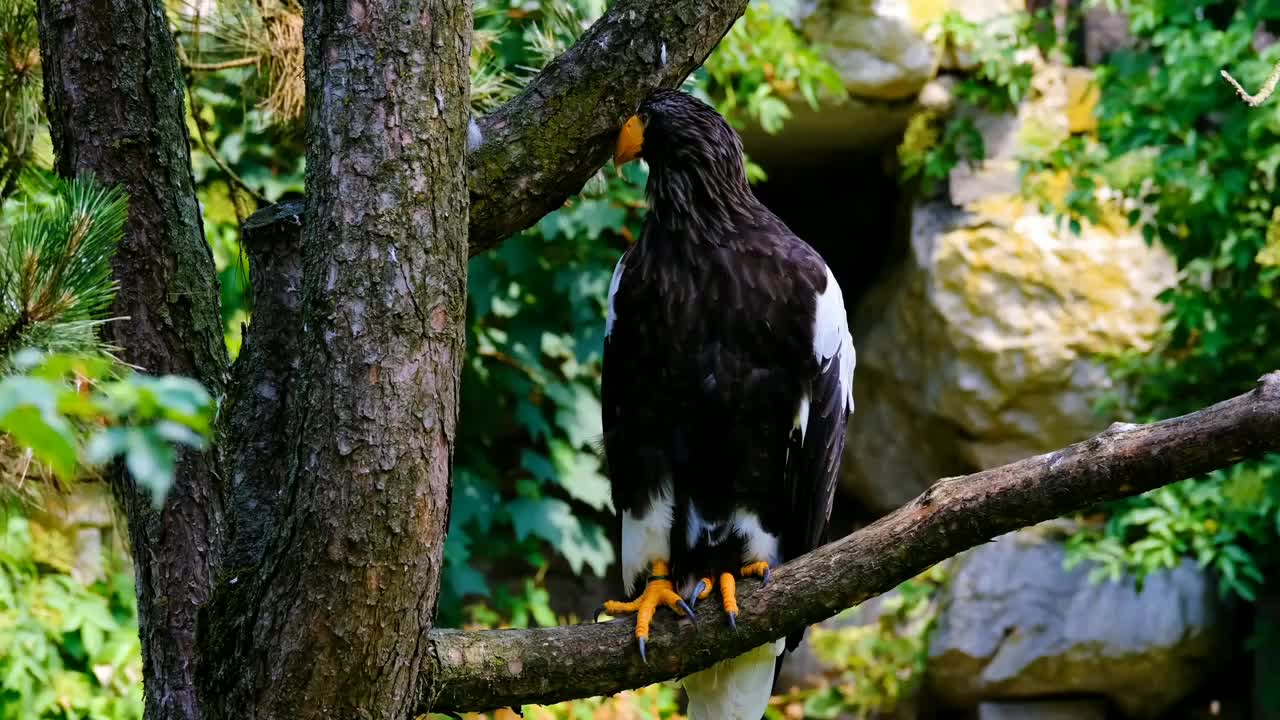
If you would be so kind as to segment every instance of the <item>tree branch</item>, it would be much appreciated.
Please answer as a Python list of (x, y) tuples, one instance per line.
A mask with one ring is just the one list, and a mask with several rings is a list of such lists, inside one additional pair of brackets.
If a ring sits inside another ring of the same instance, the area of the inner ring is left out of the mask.
[(618, 129), (649, 92), (658, 87), (676, 87), (698, 67), (745, 9), (747, 0), (619, 0), (566, 52), (546, 66), (519, 95), (479, 122), (481, 142), (469, 155), (471, 199), (470, 253), (474, 255), (498, 244), (503, 238), (532, 225), (573, 195), (606, 162)]
[(1280, 371), (1262, 378), (1253, 391), (1188, 415), (1148, 425), (1118, 424), (1092, 439), (1049, 453), (967, 476), (942, 479), (910, 503), (872, 525), (814, 551), (776, 570), (769, 588), (761, 590), (755, 582), (741, 585), (738, 631), (729, 630), (714, 602), (699, 607), (698, 626), (666, 616), (651, 632), (647, 665), (637, 656), (631, 620), (545, 629), (482, 631), (433, 630), (430, 635), (433, 665), (424, 671), (431, 684), (421, 710), (464, 711), (610, 694), (687, 674), (824, 619), (894, 587), (933, 564), (1007, 532), (1108, 500), (1136, 494), (1280, 449)]
[(302, 259), (302, 200), (288, 200), (251, 214), (242, 227), (242, 244), (250, 260), (254, 320), (246, 330), (221, 415), (225, 422), (226, 465), (229, 475), (225, 504), (229, 534), (225, 564), (229, 572), (243, 572), (259, 564), (281, 513), (287, 481), (288, 410), (293, 397), (301, 337)]
[(1280, 63), (1277, 63), (1256, 95), (1248, 93), (1242, 85), (1224, 68), (1220, 70), (1221, 76), (1233, 87), (1244, 102), (1252, 107), (1257, 107), (1271, 97), (1280, 81)]
[(468, 160), (471, 201), (468, 251), (472, 257), (498, 245), (503, 239), (536, 223), (542, 216), (562, 206), (607, 160), (618, 129), (649, 92), (660, 87), (676, 87), (699, 66), (744, 10), (748, 0), (618, 0), (570, 49), (547, 65), (519, 95), (476, 123), (469, 135)]

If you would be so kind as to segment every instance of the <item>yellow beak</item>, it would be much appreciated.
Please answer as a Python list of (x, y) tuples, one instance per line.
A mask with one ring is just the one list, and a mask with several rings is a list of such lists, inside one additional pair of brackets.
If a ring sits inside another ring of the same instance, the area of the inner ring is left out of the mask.
[(626, 121), (617, 138), (614, 156), (614, 163), (618, 168), (639, 156), (643, 147), (644, 125), (638, 116), (633, 115)]

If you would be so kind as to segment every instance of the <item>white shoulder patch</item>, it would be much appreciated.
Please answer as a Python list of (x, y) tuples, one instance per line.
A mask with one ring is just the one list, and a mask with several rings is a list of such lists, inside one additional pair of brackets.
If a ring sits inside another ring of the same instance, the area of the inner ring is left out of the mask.
[(846, 411), (851, 410), (853, 404), (852, 385), (855, 362), (855, 352), (848, 326), (847, 312), (838, 282), (828, 266), (826, 270), (827, 284), (824, 290), (817, 295), (814, 325), (814, 351), (819, 364), (824, 366), (834, 357), (838, 356), (841, 388), (846, 404)]
[(616, 314), (614, 306), (614, 298), (619, 286), (623, 271), (626, 257), (626, 253), (624, 253), (615, 267), (608, 290), (606, 323), (605, 336), (608, 337), (611, 331), (616, 318)]

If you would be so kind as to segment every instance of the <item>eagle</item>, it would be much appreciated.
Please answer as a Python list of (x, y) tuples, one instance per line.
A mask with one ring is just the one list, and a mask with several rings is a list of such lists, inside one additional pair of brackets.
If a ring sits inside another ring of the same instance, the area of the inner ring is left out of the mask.
[[(643, 659), (652, 618), (660, 606), (692, 619), (698, 602), (717, 592), (729, 624), (736, 628), (738, 581), (750, 577), (767, 584), (772, 569), (824, 543), (853, 399), (854, 349), (840, 286), (823, 258), (756, 198), (748, 182), (739, 134), (712, 107), (685, 92), (658, 89), (646, 98), (618, 134), (614, 158), (617, 167), (639, 157), (648, 162), (648, 210), (641, 236), (617, 262), (608, 290), (601, 399), (604, 455), (621, 531), (620, 566), (628, 601), (606, 601), (599, 610), (611, 616), (636, 614), (635, 636)], [(785, 648), (782, 638), (684, 679), (691, 719), (756, 720), (763, 715)], [(786, 650), (795, 649), (804, 631), (785, 638)]]

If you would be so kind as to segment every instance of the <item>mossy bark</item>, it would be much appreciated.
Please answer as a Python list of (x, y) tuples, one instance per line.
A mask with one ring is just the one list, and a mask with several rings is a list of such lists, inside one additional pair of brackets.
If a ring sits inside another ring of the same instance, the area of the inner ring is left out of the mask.
[[(124, 238), (112, 263), (121, 287), (110, 313), (119, 319), (104, 326), (106, 339), (123, 349), (123, 358), (151, 373), (194, 375), (216, 395), (223, 389), (227, 364), (212, 255), (205, 239), (194, 192), (178, 62), (162, 4), (155, 0), (40, 0), (38, 15), (46, 103), (59, 174), (66, 176), (92, 174), (105, 183), (121, 185), (129, 194), (129, 214)], [(176, 483), (160, 512), (153, 510), (150, 495), (133, 486), (123, 471), (113, 476), (116, 493), (128, 517), (137, 578), (148, 718), (200, 718), (194, 687), (196, 611), (206, 600), (221, 564), (223, 521), (217, 453), (181, 453)]]

